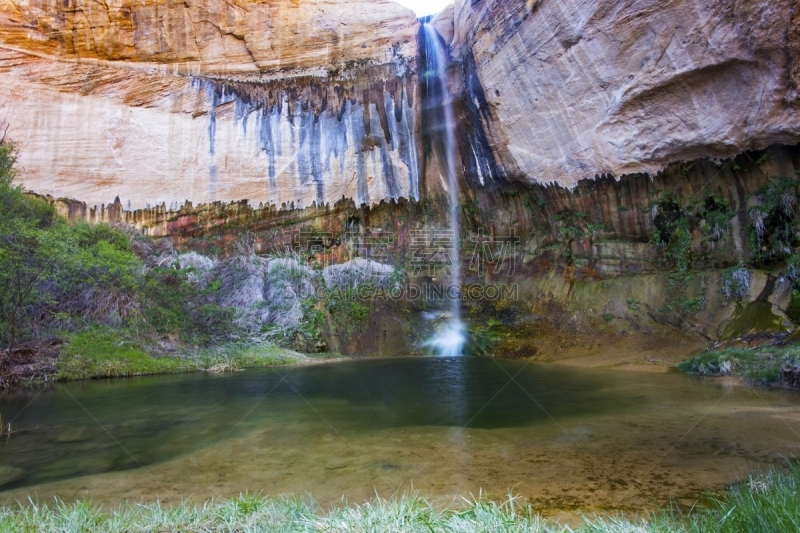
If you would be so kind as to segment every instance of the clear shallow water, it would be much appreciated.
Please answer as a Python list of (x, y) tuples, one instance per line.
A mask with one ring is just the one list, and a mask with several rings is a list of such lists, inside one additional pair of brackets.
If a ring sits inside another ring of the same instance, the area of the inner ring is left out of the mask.
[(356, 501), (412, 486), (443, 501), (483, 490), (500, 497), (511, 488), (544, 511), (620, 509), (638, 510), (675, 499), (687, 505), (706, 488), (716, 488), (745, 476), (749, 471), (797, 453), (800, 442), (800, 394), (792, 391), (758, 390), (683, 376), (589, 370), (479, 358), (404, 358), (359, 361), (218, 375), (204, 373), (76, 383), (0, 398), (0, 413), (18, 432), (0, 441), (0, 466), (12, 466), (21, 477), (0, 487), (0, 501), (58, 495), (69, 500), (88, 495), (95, 502), (113, 504), (129, 499), (176, 501), (183, 497), (199, 500), (250, 490), (272, 495), (309, 492), (324, 504), (346, 496)]

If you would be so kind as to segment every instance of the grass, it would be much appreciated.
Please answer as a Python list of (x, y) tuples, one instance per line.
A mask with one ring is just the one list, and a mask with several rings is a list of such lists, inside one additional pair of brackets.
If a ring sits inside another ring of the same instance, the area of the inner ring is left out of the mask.
[(307, 363), (312, 360), (342, 357), (337, 354), (322, 354), (318, 357), (306, 355), (271, 345), (229, 344), (219, 347), (201, 349), (172, 356), (154, 356), (148, 353), (134, 335), (128, 335), (123, 331), (105, 327), (98, 327), (68, 335), (66, 344), (56, 365), (58, 380), (69, 380), (111, 377), (121, 377), (152, 374), (197, 371), (204, 370), (218, 372), (282, 365)]
[(710, 350), (677, 364), (676, 369), (690, 374), (707, 375), (731, 375), (742, 376), (752, 383), (764, 385), (777, 384), (783, 380), (783, 368), (788, 367), (794, 368), (800, 365), (800, 346), (792, 345), (781, 347), (761, 347), (752, 349), (740, 348), (732, 348), (721, 350)]
[(118, 331), (103, 327), (99, 327), (68, 336), (66, 344), (57, 363), (58, 372), (57, 378), (61, 380), (80, 379), (96, 377), (113, 377), (175, 372), (188, 369), (185, 362), (178, 358), (166, 357), (152, 357), (137, 344)]
[(549, 521), (511, 495), (499, 503), (482, 496), (449, 506), (437, 505), (418, 492), (410, 492), (385, 499), (377, 497), (360, 505), (343, 505), (325, 511), (309, 498), (266, 498), (250, 494), (222, 500), (212, 500), (201, 505), (189, 502), (169, 507), (160, 503), (144, 504), (125, 504), (112, 511), (106, 511), (85, 501), (66, 503), (57, 500), (49, 505), (31, 502), (13, 507), (0, 507), (0, 531), (24, 533), (42, 532), (85, 533), (190, 532), (305, 533), (327, 532), (464, 533), (483, 532), (524, 533), (768, 533), (800, 531), (800, 467), (791, 463), (786, 469), (773, 469), (732, 487), (719, 496), (708, 496), (708, 505), (685, 513), (678, 511), (661, 511), (640, 519), (630, 519), (622, 515), (586, 517), (580, 525), (568, 526)]

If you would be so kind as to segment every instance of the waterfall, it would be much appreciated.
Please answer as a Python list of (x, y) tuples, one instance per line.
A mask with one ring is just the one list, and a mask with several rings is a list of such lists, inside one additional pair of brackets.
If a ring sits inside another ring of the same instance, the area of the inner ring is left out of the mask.
[(433, 119), (426, 126), (434, 139), (439, 143), (444, 156), (445, 184), (449, 197), (449, 223), (453, 238), (453, 247), (451, 251), (450, 277), (446, 294), (450, 304), (450, 316), (448, 321), (426, 344), (440, 356), (453, 356), (462, 354), (466, 338), (464, 325), (461, 319), (460, 285), (461, 275), (460, 246), (460, 230), (458, 212), (459, 199), (456, 160), (455, 121), (452, 98), (448, 88), (447, 68), (448, 64), (448, 54), (446, 46), (438, 33), (428, 21), (423, 21), (422, 27), (425, 58), (424, 80), (426, 91), (425, 108), (429, 111), (428, 116)]

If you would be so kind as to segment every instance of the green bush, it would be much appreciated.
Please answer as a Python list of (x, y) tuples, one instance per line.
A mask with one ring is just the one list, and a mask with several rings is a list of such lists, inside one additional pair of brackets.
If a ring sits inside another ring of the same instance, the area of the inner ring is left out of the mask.
[(681, 371), (692, 374), (707, 375), (733, 375), (742, 376), (752, 383), (762, 385), (767, 385), (779, 382), (783, 379), (782, 369), (787, 366), (796, 367), (800, 365), (800, 348), (793, 346), (786, 347), (766, 347), (754, 349), (734, 348), (719, 350), (710, 350), (677, 364), (676, 368)]
[(753, 257), (753, 263), (761, 265), (772, 264), (789, 257), (799, 242), (796, 226), (797, 193), (798, 181), (791, 178), (775, 178), (763, 186), (755, 195), (756, 205), (750, 208), (748, 213), (750, 221), (749, 231), (750, 235), (750, 246)]
[(785, 273), (788, 279), (796, 285), (800, 279), (800, 253), (793, 254), (787, 259), (786, 264)]
[(740, 298), (744, 296), (749, 292), (751, 273), (747, 268), (740, 266), (733, 266), (722, 271), (720, 281), (720, 292), (728, 299), (735, 297)]
[(687, 226), (682, 224), (675, 228), (668, 243), (666, 251), (667, 258), (671, 261), (675, 268), (680, 272), (684, 272), (688, 270), (690, 265), (690, 258), (692, 241), (690, 232)]
[[(27, 196), (14, 184), (16, 159), (13, 144), (0, 143), (0, 245), (0, 314), (0, 344), (10, 346), (22, 341), (62, 331), (73, 332), (103, 326), (113, 326), (158, 334), (177, 333), (185, 341), (201, 345), (235, 338), (238, 332), (233, 325), (235, 309), (217, 305), (211, 296), (220, 286), (219, 280), (213, 280), (205, 287), (194, 286), (187, 279), (187, 272), (172, 268), (145, 268), (145, 263), (133, 250), (131, 235), (107, 224), (68, 223), (45, 201)], [(155, 247), (144, 241), (138, 247), (152, 254)]]
[(755, 360), (755, 355), (752, 351), (745, 349), (728, 349), (730, 350), (712, 351), (707, 351), (699, 355), (677, 364), (676, 367), (680, 371), (693, 374), (708, 375), (733, 374), (742, 369), (745, 365), (752, 364)]
[(730, 221), (735, 214), (727, 201), (719, 200), (715, 196), (708, 194), (705, 198), (697, 213), (699, 220), (699, 227), (702, 233), (713, 241), (719, 241), (728, 232), (730, 225)]

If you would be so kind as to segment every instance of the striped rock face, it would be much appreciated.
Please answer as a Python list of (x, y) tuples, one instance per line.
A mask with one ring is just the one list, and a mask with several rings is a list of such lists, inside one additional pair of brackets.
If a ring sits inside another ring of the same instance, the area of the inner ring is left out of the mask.
[(763, 148), (773, 143), (795, 144), (800, 141), (800, 12), (796, 0), (646, 0), (611, 2), (599, 0), (518, 0), (455, 0), (453, 49), (469, 66), (474, 79), (470, 97), (481, 101), (481, 116), (493, 153), (504, 156), (506, 170), (526, 181), (574, 186), (579, 180), (605, 173), (616, 175), (658, 171), (671, 161), (727, 157), (748, 149)]
[(44, 4), (13, 1), (0, 2), (0, 107), (10, 126), (9, 135), (17, 144), (23, 185), (39, 193), (78, 198), (90, 204), (110, 203), (119, 195), (125, 207), (234, 200), (303, 206), (349, 198), (368, 204), (391, 198), (419, 196), (419, 152), (415, 70), (417, 22), (412, 12), (390, 1), (271, 2), (267, 4), (225, 1), (105, 3), (68, 0)]
[[(242, 200), (300, 207), (352, 198), (359, 205), (446, 191), (439, 130), (426, 82), (429, 71), (419, 45), (422, 33), (412, 12), (388, 0), (278, 0), (265, 3), (225, 0), (192, 0), (185, 2), (60, 0), (51, 2), (0, 0), (0, 117), (7, 116), (10, 137), (18, 144), (22, 183), (34, 192), (79, 199), (91, 205), (109, 203), (119, 196), (123, 208)], [(654, 173), (674, 161), (728, 157), (749, 149), (800, 142), (800, 11), (793, 0), (745, 0), (740, 2), (680, 0), (611, 3), (594, 0), (552, 1), (458, 0), (431, 23), (451, 52), (448, 89), (456, 117), (456, 169), (459, 179), (473, 188), (511, 180), (567, 186), (604, 174)]]

